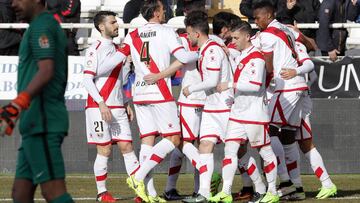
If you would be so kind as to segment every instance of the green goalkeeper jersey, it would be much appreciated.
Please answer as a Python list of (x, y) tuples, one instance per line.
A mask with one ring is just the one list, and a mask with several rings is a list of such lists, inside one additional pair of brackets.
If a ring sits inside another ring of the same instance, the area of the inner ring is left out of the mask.
[(32, 134), (52, 132), (68, 132), (68, 114), (66, 109), (64, 95), (67, 82), (68, 67), (67, 52), (66, 50), (67, 42), (65, 35), (59, 24), (49, 12), (43, 12), (33, 19), (25, 33), (21, 42), (19, 52), (18, 77), (18, 92), (24, 91), (34, 77), (38, 70), (38, 61), (46, 59), (54, 59), (54, 75), (50, 82), (43, 88), (41, 92), (32, 99), (30, 107), (21, 113), (19, 128), (21, 134)]

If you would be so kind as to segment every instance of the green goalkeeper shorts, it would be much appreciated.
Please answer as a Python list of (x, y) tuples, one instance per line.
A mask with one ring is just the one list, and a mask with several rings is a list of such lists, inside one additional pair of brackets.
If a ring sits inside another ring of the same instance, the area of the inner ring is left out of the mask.
[(22, 135), (22, 142), (18, 152), (15, 179), (26, 179), (30, 180), (35, 184), (40, 184), (51, 180), (60, 179), (64, 179), (65, 175), (64, 162), (61, 150), (61, 145), (66, 134), (64, 133), (49, 133), (45, 134), (40, 134)]

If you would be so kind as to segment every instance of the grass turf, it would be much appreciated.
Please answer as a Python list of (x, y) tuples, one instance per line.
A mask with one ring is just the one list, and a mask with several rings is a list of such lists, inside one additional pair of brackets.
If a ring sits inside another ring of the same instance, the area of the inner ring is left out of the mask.
[[(325, 200), (316, 200), (314, 199), (321, 185), (315, 176), (311, 175), (304, 175), (302, 176), (307, 198), (303, 203), (318, 202), (360, 202), (360, 174), (356, 175), (353, 174), (349, 175), (331, 175), (333, 182), (337, 185), (338, 191), (337, 197)], [(74, 198), (78, 198), (75, 202), (95, 202), (92, 198), (96, 198), (96, 188), (93, 174), (69, 174), (66, 180), (68, 190)], [(116, 197), (121, 197), (125, 199), (119, 202), (132, 202), (133, 193), (127, 186), (125, 182), (126, 175), (122, 174), (114, 174), (109, 176), (108, 177), (108, 190)], [(12, 182), (13, 182), (13, 175), (6, 175), (2, 174), (0, 177), (0, 202), (10, 202)], [(193, 189), (193, 178), (192, 174), (181, 174), (177, 185), (180, 194), (191, 194)], [(160, 195), (162, 193), (166, 184), (166, 180), (167, 176), (164, 174), (156, 174), (154, 177), (155, 186)], [(240, 175), (236, 175), (232, 191), (235, 192), (239, 191), (241, 187)], [(36, 198), (41, 198), (39, 188), (36, 193)], [(93, 200), (81, 200), (81, 198), (85, 198)]]

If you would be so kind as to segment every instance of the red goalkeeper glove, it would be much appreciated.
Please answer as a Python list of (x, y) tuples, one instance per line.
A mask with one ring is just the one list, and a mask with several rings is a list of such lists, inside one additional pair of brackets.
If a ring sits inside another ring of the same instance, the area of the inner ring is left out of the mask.
[(15, 128), (16, 122), (19, 116), (21, 111), (28, 108), (30, 104), (30, 96), (29, 94), (25, 92), (21, 92), (14, 100), (7, 105), (1, 108), (0, 109), (0, 136), (8, 135), (9, 137), (12, 133), (14, 128)]

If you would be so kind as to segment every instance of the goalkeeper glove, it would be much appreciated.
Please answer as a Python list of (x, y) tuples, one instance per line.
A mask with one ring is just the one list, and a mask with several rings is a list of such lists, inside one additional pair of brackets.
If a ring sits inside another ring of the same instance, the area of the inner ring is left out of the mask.
[(1, 108), (0, 109), (0, 136), (4, 136), (5, 134), (9, 136), (11, 135), (16, 124), (16, 122), (19, 116), (21, 111), (28, 108), (30, 104), (30, 96), (29, 94), (25, 92), (21, 92), (14, 100), (7, 105)]

